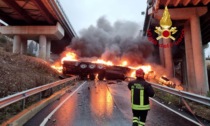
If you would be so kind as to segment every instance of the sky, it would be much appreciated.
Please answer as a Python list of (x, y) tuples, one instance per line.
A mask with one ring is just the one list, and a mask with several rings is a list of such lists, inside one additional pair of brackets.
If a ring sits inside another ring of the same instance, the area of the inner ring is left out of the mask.
[(87, 28), (91, 25), (95, 26), (98, 19), (103, 16), (112, 24), (117, 21), (120, 20), (132, 21), (138, 23), (141, 27), (140, 31), (141, 30), (143, 26), (144, 19), (144, 15), (141, 15), (141, 11), (142, 12), (146, 10), (146, 0), (59, 0), (62, 6), (74, 29), (78, 36), (80, 35), (80, 31)]

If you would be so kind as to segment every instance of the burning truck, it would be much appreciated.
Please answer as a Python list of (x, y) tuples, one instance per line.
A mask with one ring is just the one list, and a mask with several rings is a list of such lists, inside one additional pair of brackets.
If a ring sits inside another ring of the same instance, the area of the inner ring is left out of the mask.
[(63, 75), (68, 76), (78, 75), (83, 80), (87, 79), (94, 80), (96, 79), (101, 80), (130, 80), (135, 79), (135, 71), (140, 68), (142, 68), (145, 72), (145, 79), (152, 82), (158, 83), (162, 85), (174, 88), (177, 88), (177, 85), (172, 81), (165, 76), (156, 74), (156, 72), (152, 70), (151, 65), (139, 65), (134, 67), (132, 66), (127, 65), (127, 61), (124, 61), (118, 64), (114, 64), (110, 61), (106, 61), (101, 59), (95, 59), (97, 60), (91, 59), (92, 60), (79, 59), (76, 54), (72, 52), (69, 52), (65, 54), (65, 55), (61, 60), (61, 61), (56, 62), (51, 66), (55, 69), (62, 73)]
[[(95, 80), (96, 78), (100, 80), (126, 80), (128, 77), (129, 79), (132, 72), (135, 73), (135, 70), (127, 67), (120, 66), (116, 66), (112, 65), (113, 66), (103, 64), (101, 63), (97, 63), (78, 61), (63, 61), (63, 68), (62, 73), (67, 76), (76, 75), (80, 76), (81, 79), (84, 80), (86, 79)], [(146, 72), (144, 78), (149, 81), (151, 81), (151, 79), (160, 84), (166, 86), (174, 88), (176, 87), (176, 85), (173, 81), (169, 80), (166, 76), (162, 76), (160, 77), (156, 75), (154, 71), (148, 71), (150, 72)]]
[(129, 72), (130, 74), (131, 69), (126, 67), (118, 66), (111, 66), (99, 63), (84, 62), (80, 61), (65, 61), (64, 59), (63, 64), (63, 68), (62, 72), (63, 74), (68, 76), (69, 75), (79, 75), (81, 79), (88, 79), (93, 80), (97, 77), (100, 80), (105, 80), (103, 79), (110, 80), (117, 80), (117, 79), (121, 80), (125, 80), (128, 75)]

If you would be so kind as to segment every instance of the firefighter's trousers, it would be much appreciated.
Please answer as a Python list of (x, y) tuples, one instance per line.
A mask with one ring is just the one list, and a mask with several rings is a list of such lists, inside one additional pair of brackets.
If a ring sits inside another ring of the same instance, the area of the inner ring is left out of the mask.
[(133, 126), (144, 126), (145, 124), (146, 119), (148, 111), (149, 110), (132, 110), (133, 114)]

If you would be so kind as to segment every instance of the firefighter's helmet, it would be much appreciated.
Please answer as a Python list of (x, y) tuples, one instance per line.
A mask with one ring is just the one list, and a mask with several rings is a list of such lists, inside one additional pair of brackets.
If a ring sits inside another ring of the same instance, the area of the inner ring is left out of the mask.
[(139, 68), (141, 69), (137, 69), (136, 72), (136, 77), (144, 77), (144, 73), (145, 74), (143, 70), (144, 69)]

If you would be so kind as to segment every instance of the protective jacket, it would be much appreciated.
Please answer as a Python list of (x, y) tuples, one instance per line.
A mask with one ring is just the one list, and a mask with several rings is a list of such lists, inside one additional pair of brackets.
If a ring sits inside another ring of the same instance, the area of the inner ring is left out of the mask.
[(154, 91), (150, 84), (147, 82), (142, 78), (137, 78), (136, 80), (129, 82), (128, 87), (131, 91), (131, 97), (132, 109), (135, 110), (149, 110), (150, 108), (149, 101), (149, 97), (153, 97), (154, 95)]

